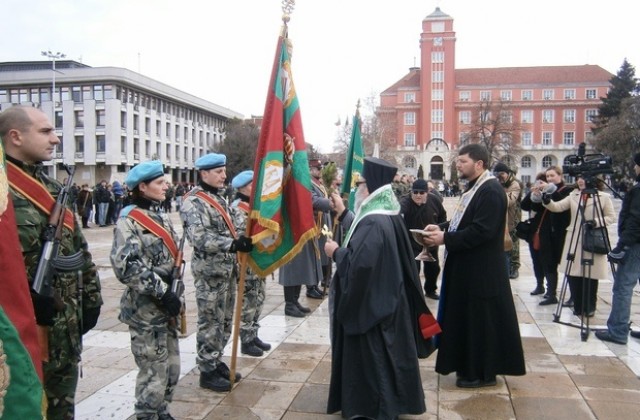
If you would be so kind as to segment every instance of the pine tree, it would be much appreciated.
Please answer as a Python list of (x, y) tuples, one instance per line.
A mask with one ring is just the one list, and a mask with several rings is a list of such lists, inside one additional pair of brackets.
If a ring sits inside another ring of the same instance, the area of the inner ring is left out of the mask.
[(635, 76), (635, 67), (628, 62), (626, 57), (616, 75), (609, 80), (611, 88), (607, 94), (606, 98), (602, 98), (602, 105), (600, 105), (598, 114), (597, 129), (607, 125), (610, 119), (619, 115), (621, 111), (621, 104), (623, 100), (636, 94), (640, 93), (640, 86), (638, 80)]

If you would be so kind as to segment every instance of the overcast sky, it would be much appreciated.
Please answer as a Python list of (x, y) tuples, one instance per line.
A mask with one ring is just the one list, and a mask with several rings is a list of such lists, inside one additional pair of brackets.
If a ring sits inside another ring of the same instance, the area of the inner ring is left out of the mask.
[[(637, 0), (540, 0), (529, 2), (506, 0), (297, 0), (289, 25), (289, 36), (293, 43), (292, 72), (300, 103), (306, 140), (327, 153), (331, 151), (337, 128), (335, 122), (353, 116), (357, 101), (375, 96), (404, 76), (412, 66), (419, 65), (419, 42), (423, 18), (432, 13), (436, 6), (453, 18), (456, 35), (456, 68), (597, 64), (615, 75), (625, 57), (640, 71), (640, 53), (638, 27), (640, 4)], [(88, 65), (124, 67), (245, 115), (262, 115), (282, 15), (281, 0), (0, 0), (0, 14), (3, 18), (0, 40), (0, 61), (41, 60), (40, 50), (59, 51)]]

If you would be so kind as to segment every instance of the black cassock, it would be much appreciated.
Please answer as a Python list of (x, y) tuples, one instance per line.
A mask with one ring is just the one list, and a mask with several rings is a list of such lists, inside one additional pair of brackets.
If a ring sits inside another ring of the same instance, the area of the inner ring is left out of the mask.
[(408, 235), (401, 216), (369, 215), (361, 220), (355, 228), (347, 248), (338, 248), (334, 256), (338, 268), (333, 280), (332, 347), (332, 368), (327, 413), (333, 413), (342, 410), (342, 417), (349, 418), (356, 415), (380, 419), (391, 419), (401, 414), (420, 414), (426, 410), (418, 361), (418, 357), (426, 357), (433, 351), (432, 340), (423, 338), (418, 325), (419, 314), (430, 314), (424, 299)]
[(448, 253), (443, 270), (443, 281), (439, 312), (439, 320), (443, 331), (439, 338), (436, 371), (442, 374), (456, 372), (466, 378), (488, 380), (500, 374), (515, 375), (525, 375), (525, 366), (518, 322), (509, 281), (504, 250), (505, 215), (507, 202), (503, 187), (494, 178), (481, 185), (470, 202), (455, 232), (445, 233), (445, 245)]

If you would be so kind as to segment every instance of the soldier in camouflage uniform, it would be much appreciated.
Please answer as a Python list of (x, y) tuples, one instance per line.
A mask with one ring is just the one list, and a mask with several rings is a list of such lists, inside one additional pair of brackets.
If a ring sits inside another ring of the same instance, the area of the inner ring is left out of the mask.
[[(78, 365), (82, 349), (82, 335), (96, 325), (102, 303), (99, 279), (84, 237), (71, 212), (69, 217), (65, 219), (59, 251), (61, 255), (71, 255), (81, 251), (85, 262), (80, 272), (55, 272), (53, 279), (54, 299), (32, 293), (36, 322), (41, 326), (48, 339), (48, 361), (43, 363), (45, 393), (48, 400), (47, 419), (72, 419), (74, 415), (75, 392), (78, 378)], [(36, 108), (14, 106), (0, 113), (0, 133), (6, 153), (11, 195), (14, 204), (20, 240), (29, 282), (33, 282), (42, 249), (42, 235), (48, 223), (49, 216), (61, 187), (59, 183), (45, 175), (41, 162), (51, 160), (55, 146), (60, 143), (52, 125), (46, 115)]]
[[(252, 248), (251, 239), (243, 236), (237, 237), (227, 201), (224, 197), (226, 174), (226, 155), (211, 153), (198, 159), (195, 164), (200, 176), (200, 183), (184, 197), (180, 211), (181, 217), (185, 225), (188, 240), (193, 248), (192, 271), (194, 277), (198, 310), (197, 353), (197, 361), (200, 372), (200, 386), (219, 392), (231, 391), (229, 367), (220, 360), (231, 333), (233, 309), (238, 275), (236, 251), (249, 252)], [(236, 373), (234, 381), (240, 380), (240, 375)]]
[(180, 361), (176, 318), (180, 312), (182, 304), (178, 296), (171, 291), (172, 270), (177, 252), (175, 232), (167, 214), (160, 211), (168, 187), (165, 178), (161, 161), (148, 161), (135, 166), (128, 174), (126, 182), (131, 189), (133, 202), (122, 210), (114, 232), (113, 246), (110, 257), (114, 272), (119, 281), (127, 286), (121, 299), (119, 320), (129, 326), (132, 352), (139, 370), (135, 390), (136, 399), (135, 408), (137, 419), (155, 419), (166, 420), (173, 419), (168, 410), (180, 373)]
[[(271, 345), (262, 341), (258, 336), (259, 320), (262, 311), (265, 298), (265, 277), (259, 277), (247, 264), (245, 276), (244, 294), (240, 332), (241, 344), (241, 353), (256, 357), (262, 356), (264, 352), (271, 349)], [(234, 224), (238, 232), (245, 232), (249, 210), (249, 204), (252, 191), (253, 171), (247, 170), (240, 173), (233, 178), (231, 185), (236, 191), (236, 196), (231, 205), (233, 210)]]

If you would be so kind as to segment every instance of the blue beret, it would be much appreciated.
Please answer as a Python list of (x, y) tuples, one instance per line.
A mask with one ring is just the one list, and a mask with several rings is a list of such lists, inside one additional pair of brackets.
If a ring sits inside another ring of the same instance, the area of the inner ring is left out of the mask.
[(158, 160), (153, 160), (140, 163), (132, 168), (127, 175), (125, 182), (130, 189), (135, 188), (139, 183), (153, 180), (164, 175), (164, 170), (162, 162)]
[(234, 177), (231, 184), (233, 188), (237, 189), (245, 186), (252, 182), (253, 178), (253, 171), (251, 170), (245, 170)]
[(221, 167), (226, 165), (226, 156), (222, 154), (210, 153), (203, 156), (196, 160), (195, 165), (197, 170), (207, 170), (216, 168)]

